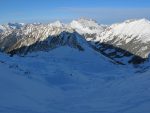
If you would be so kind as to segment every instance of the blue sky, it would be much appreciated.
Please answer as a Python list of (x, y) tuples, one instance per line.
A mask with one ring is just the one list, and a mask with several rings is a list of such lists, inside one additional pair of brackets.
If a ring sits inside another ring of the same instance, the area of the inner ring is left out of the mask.
[(145, 18), (150, 19), (150, 0), (0, 0), (0, 23), (17, 22), (47, 22), (56, 20), (60, 20), (66, 22), (68, 22), (74, 19), (82, 17), (91, 18), (95, 19), (101, 23), (108, 24), (110, 24), (114, 22), (119, 22), (128, 19)]

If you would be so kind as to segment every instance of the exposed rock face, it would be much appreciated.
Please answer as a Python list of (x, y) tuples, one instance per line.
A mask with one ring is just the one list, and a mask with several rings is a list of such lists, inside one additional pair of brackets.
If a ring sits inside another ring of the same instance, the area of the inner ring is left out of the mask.
[[(73, 33), (67, 32), (63, 32), (57, 35), (52, 36), (48, 36), (45, 40), (41, 41), (38, 41), (33, 44), (32, 44), (28, 46), (23, 46), (19, 47), (22, 42), (23, 41), (19, 41), (13, 45), (10, 49), (9, 49), (6, 51), (12, 55), (15, 54), (24, 54), (24, 55), (30, 52), (41, 51), (48, 51), (55, 48), (62, 46), (68, 46), (72, 48), (78, 49), (80, 51), (84, 51), (84, 47), (83, 47), (82, 43), (86, 43), (86, 42), (78, 33), (74, 32)], [(32, 41), (32, 38), (31, 39)]]
[[(80, 40), (84, 40), (86, 43), (85, 39), (72, 29), (63, 27), (63, 25), (61, 25), (55, 22), (55, 23), (45, 25), (43, 24), (31, 24), (25, 25), (19, 29), (17, 28), (14, 29), (10, 31), (10, 33), (3, 38), (3, 33), (1, 33), (1, 38), (0, 45), (1, 51), (8, 52), (6, 53), (11, 53), (17, 50), (21, 49), (22, 52), (25, 53), (30, 52), (34, 50), (35, 51), (55, 48), (60, 45), (62, 46), (64, 45), (68, 45), (71, 47), (77, 48), (81, 50), (83, 50), (83, 49), (79, 43), (79, 39), (77, 38), (83, 38)], [(23, 51), (24, 49), (24, 52)]]

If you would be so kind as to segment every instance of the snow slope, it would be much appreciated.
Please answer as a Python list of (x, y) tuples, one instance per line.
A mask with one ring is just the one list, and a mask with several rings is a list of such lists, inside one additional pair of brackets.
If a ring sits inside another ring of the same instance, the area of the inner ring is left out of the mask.
[(150, 89), (149, 87), (150, 83), (150, 79), (149, 72), (142, 74), (135, 74), (130, 67), (125, 67), (113, 64), (109, 62), (107, 58), (101, 56), (96, 52), (90, 48), (87, 47), (85, 51), (83, 52), (77, 50), (66, 46), (64, 46), (53, 50), (49, 52), (39, 52), (33, 53), (24, 57), (20, 57), (16, 56), (12, 57), (2, 54), (0, 56), (1, 61), (0, 66), (0, 101), (0, 112), (5, 113), (150, 113), (149, 103), (150, 105)]

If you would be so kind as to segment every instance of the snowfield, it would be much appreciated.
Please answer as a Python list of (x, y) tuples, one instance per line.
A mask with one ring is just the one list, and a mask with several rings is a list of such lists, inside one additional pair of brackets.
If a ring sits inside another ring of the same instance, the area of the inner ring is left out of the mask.
[(12, 57), (2, 54), (0, 54), (0, 113), (149, 113), (150, 111), (150, 80), (149, 71), (142, 73), (135, 73), (136, 70), (129, 66), (116, 65), (110, 62), (106, 57), (102, 56), (98, 53), (91, 49), (87, 47), (83, 52), (77, 50), (66, 46), (64, 46), (53, 50), (49, 52), (36, 52), (23, 57), (16, 56)]

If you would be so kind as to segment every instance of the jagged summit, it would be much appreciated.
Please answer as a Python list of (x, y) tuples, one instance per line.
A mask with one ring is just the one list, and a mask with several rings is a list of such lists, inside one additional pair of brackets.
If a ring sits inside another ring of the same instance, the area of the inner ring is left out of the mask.
[(58, 20), (54, 22), (49, 24), (50, 26), (55, 27), (60, 27), (60, 28), (64, 26), (64, 24), (60, 21)]
[(91, 34), (96, 33), (100, 33), (105, 29), (95, 21), (91, 19), (79, 18), (81, 19), (73, 20), (70, 24), (70, 26), (74, 29), (80, 33), (85, 34), (86, 33)]

